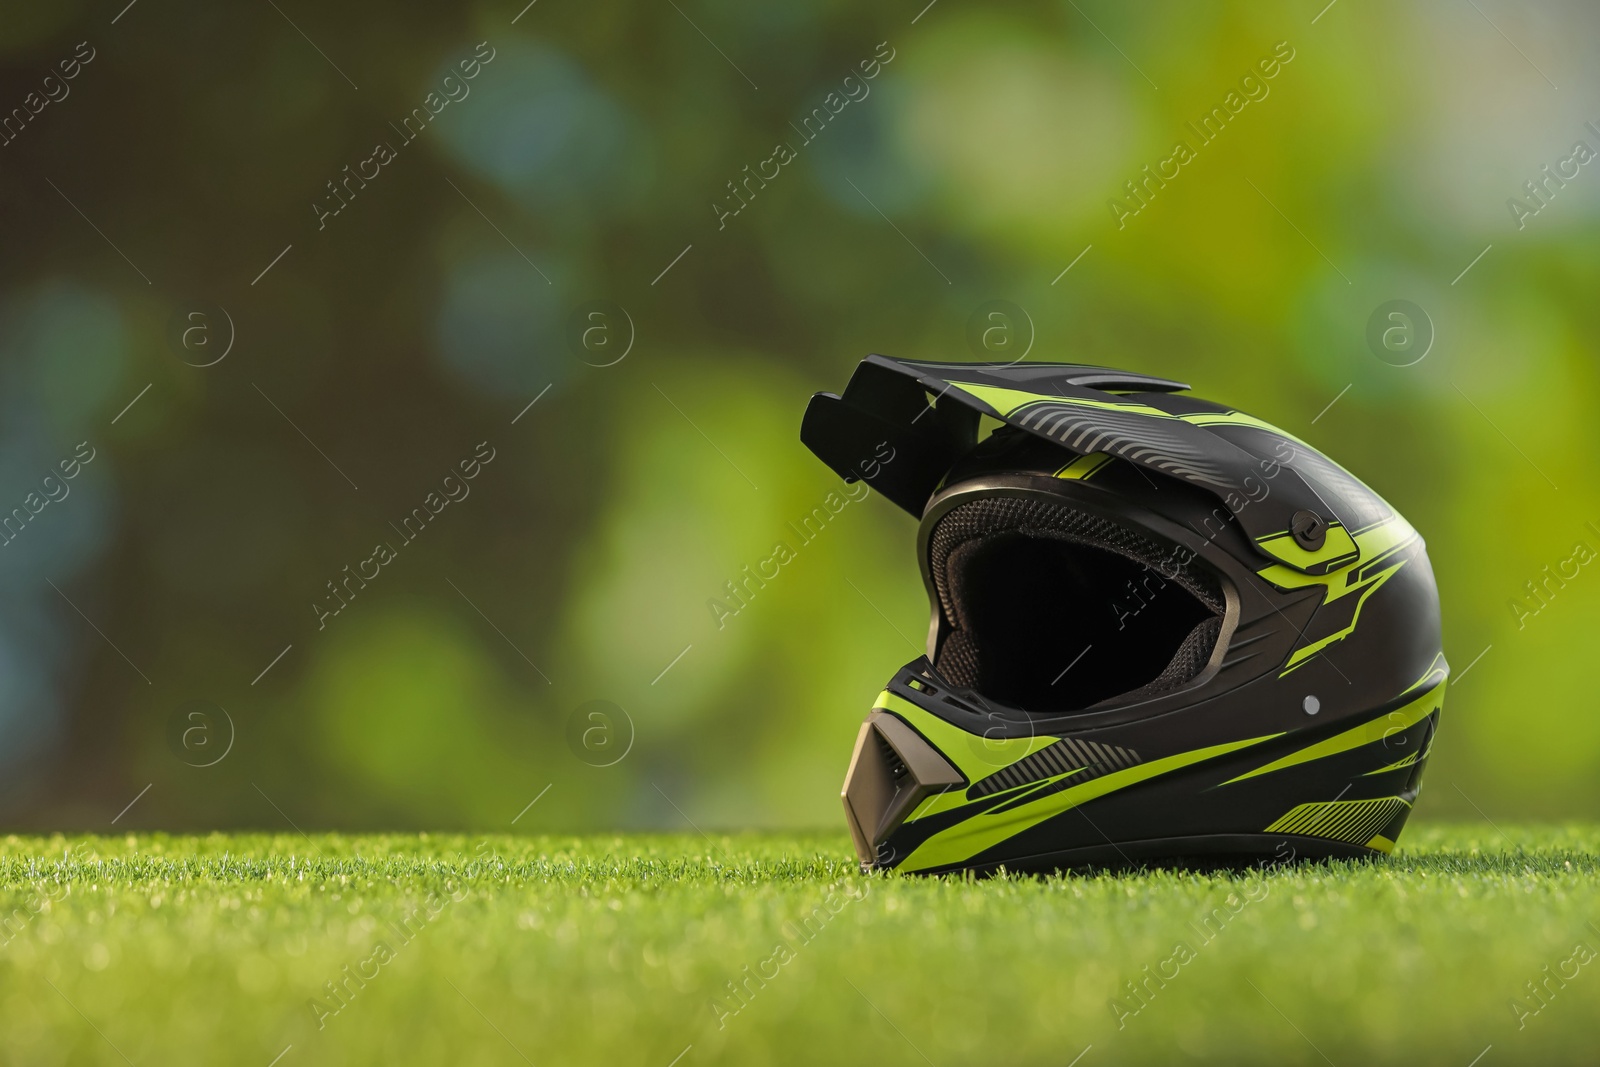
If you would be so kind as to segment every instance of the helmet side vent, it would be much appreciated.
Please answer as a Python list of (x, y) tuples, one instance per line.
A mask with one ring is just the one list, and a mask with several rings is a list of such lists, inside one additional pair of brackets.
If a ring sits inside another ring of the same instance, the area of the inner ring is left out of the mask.
[(976, 799), (1035, 782), (1064, 775), (1071, 775), (1071, 784), (1089, 780), (1143, 762), (1138, 752), (1118, 746), (1062, 737), (1042, 749), (975, 783), (968, 791), (968, 799)]

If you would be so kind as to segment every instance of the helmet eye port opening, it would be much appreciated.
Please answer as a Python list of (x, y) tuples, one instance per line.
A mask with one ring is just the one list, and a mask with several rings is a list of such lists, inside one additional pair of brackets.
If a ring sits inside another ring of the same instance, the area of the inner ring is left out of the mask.
[(1014, 496), (980, 497), (957, 506), (937, 520), (930, 539), (930, 572), (945, 622), (932, 664), (942, 678), (983, 698), (1036, 714), (1050, 715), (1156, 695), (1181, 687), (1204, 670), (1223, 630), (1226, 603), (1220, 579), (1179, 545), (1162, 546), (1140, 532), (1060, 503)]

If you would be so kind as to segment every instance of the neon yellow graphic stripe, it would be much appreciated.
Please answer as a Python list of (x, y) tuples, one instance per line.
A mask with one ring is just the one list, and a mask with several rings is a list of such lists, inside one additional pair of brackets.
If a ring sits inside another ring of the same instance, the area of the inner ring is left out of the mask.
[(1444, 688), (1441, 684), (1429, 690), (1420, 697), (1403, 707), (1290, 754), (1224, 783), (1230, 784), (1306, 762), (1331, 756), (1372, 743), (1379, 742), (1397, 732), (1407, 729), (1442, 707)]
[(1326, 590), (1324, 604), (1359, 590), (1379, 577), (1371, 572), (1372, 565), (1396, 554), (1420, 538), (1412, 527), (1396, 514), (1386, 521), (1353, 534), (1354, 543), (1361, 556), (1361, 562), (1324, 575), (1308, 575), (1283, 565), (1273, 564), (1257, 572), (1262, 578), (1281, 589), (1290, 590), (1322, 585)]
[(1338, 840), (1353, 844), (1361, 844), (1382, 829), (1401, 811), (1410, 806), (1401, 797), (1381, 797), (1357, 800), (1307, 803), (1298, 805), (1266, 828), (1266, 833), (1289, 833)]
[(1177, 417), (1196, 426), (1207, 427), (1219, 425), (1254, 427), (1278, 435), (1311, 451), (1315, 451), (1309, 444), (1278, 427), (1254, 416), (1237, 411), (1192, 413)]
[[(966, 795), (966, 787), (958, 786), (944, 790), (922, 801), (905, 820), (908, 824), (916, 821), (921, 818), (961, 807), (971, 802)], [(1035, 788), (1028, 789), (1020, 787), (1017, 796), (1003, 802), (1008, 803), (1013, 802), (1029, 793), (1035, 792), (1081, 772), (1086, 768), (1078, 767), (1064, 773), (1026, 784)]]
[(873, 707), (897, 713), (921, 733), (971, 782), (978, 781), (1055, 742), (1056, 737), (991, 738), (968, 732), (943, 721), (914, 704), (887, 690), (880, 694)]
[(1003, 812), (982, 812), (928, 839), (908, 856), (901, 866), (901, 870), (914, 871), (960, 863), (1031, 826), (1089, 801), (1169, 772), (1269, 740), (1282, 734), (1275, 734), (1217, 745), (1139, 764), (1048, 795)]
[(1088, 408), (1126, 412), (1160, 419), (1173, 420), (1175, 416), (1138, 402), (1102, 401), (1029, 392), (1024, 390), (979, 385), (962, 382), (950, 382), (951, 387), (978, 399), (1004, 418), (1030, 403), (1049, 402)]
[[(1410, 560), (1401, 554), (1420, 538), (1411, 526), (1396, 514), (1388, 520), (1354, 534), (1354, 543), (1361, 557), (1359, 562), (1323, 575), (1308, 575), (1283, 565), (1274, 564), (1256, 572), (1265, 580), (1283, 590), (1309, 588), (1320, 585), (1324, 588), (1324, 606), (1347, 595), (1357, 594), (1359, 598), (1348, 626), (1293, 651), (1286, 668), (1280, 675), (1288, 673), (1328, 646), (1348, 636), (1356, 630), (1366, 599)], [(1389, 560), (1394, 561), (1387, 567), (1377, 566)]]
[(1294, 651), (1289, 658), (1287, 669), (1280, 673), (1280, 678), (1306, 662), (1318, 652), (1335, 642), (1343, 639), (1353, 633), (1358, 626), (1361, 613), (1367, 599), (1404, 565), (1405, 560), (1399, 560), (1392, 566), (1374, 574), (1355, 587), (1360, 590), (1360, 595), (1349, 623), (1338, 631), (1312, 642)]
[(1449, 673), (1448, 664), (1442, 651), (1437, 654), (1427, 670), (1405, 690), (1399, 695), (1404, 696), (1441, 682), (1447, 678)]
[(1418, 751), (1382, 768), (1367, 772), (1362, 776), (1373, 776), (1412, 766), (1426, 757), (1427, 753)]
[(1298, 561), (1306, 566), (1334, 561), (1349, 556), (1353, 561), (1358, 551), (1357, 543), (1340, 523), (1330, 523), (1326, 530), (1324, 544), (1314, 552), (1303, 549), (1290, 533), (1277, 534), (1259, 539), (1256, 544), (1264, 551), (1285, 562)]
[(1066, 480), (1086, 480), (1107, 465), (1115, 457), (1103, 452), (1095, 452), (1076, 458), (1055, 473), (1055, 477)]
[(1079, 773), (1086, 768), (1079, 767), (1057, 776), (1037, 781), (1018, 788), (1017, 796), (1007, 799), (1007, 804), (1016, 802), (1041, 791), (1058, 781), (1062, 781)]

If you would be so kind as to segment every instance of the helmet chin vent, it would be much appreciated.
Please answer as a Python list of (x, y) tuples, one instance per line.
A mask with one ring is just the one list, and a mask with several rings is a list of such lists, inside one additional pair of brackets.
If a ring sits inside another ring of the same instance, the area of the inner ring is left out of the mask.
[(1052, 742), (1044, 748), (973, 784), (967, 792), (968, 799), (976, 799), (1050, 778), (1066, 775), (1067, 784), (1075, 785), (1143, 762), (1137, 752), (1118, 746), (1064, 737)]
[(875, 710), (860, 730), (841, 795), (857, 854), (864, 868), (893, 865), (899, 858), (884, 850), (885, 841), (925, 797), (966, 783), (965, 778), (950, 762), (898, 716)]
[(1221, 632), (1225, 601), (1218, 577), (1187, 552), (1134, 528), (1062, 503), (1009, 494), (965, 501), (938, 519), (929, 539), (930, 570), (948, 629), (936, 652), (934, 667), (949, 683), (1031, 712), (1054, 713), (1088, 708), (1107, 701), (1149, 698), (1180, 687), (1205, 669)]
[(897, 785), (904, 779), (909, 772), (904, 762), (887, 739), (882, 733), (877, 733), (876, 737), (884, 764), (884, 769), (893, 783)]

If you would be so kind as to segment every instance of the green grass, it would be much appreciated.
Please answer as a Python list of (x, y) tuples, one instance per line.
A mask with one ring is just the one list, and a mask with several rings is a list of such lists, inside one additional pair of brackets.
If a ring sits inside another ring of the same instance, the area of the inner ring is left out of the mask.
[[(1092, 1044), (1079, 1066), (1137, 1063), (1467, 1064), (1492, 1044), (1480, 1064), (1593, 1063), (1600, 994), (1600, 925), (1600, 827), (1413, 827), (1390, 862), (1299, 866), (1248, 875), (1172, 872), (977, 881), (858, 875), (843, 835), (610, 836), (584, 838), (246, 835), (0, 839), (0, 1064), (270, 1064), (311, 1064), (612, 1064), (660, 1067), (707, 1064), (1066, 1065)], [(1571, 977), (1519, 1024), (1511, 1000), (1563, 966)], [(1141, 1006), (1125, 988), (1167, 962), (1168, 979)], [(348, 967), (370, 976), (341, 1006), (325, 990)], [(766, 979), (749, 978), (743, 1004), (727, 988), (765, 970)]]

